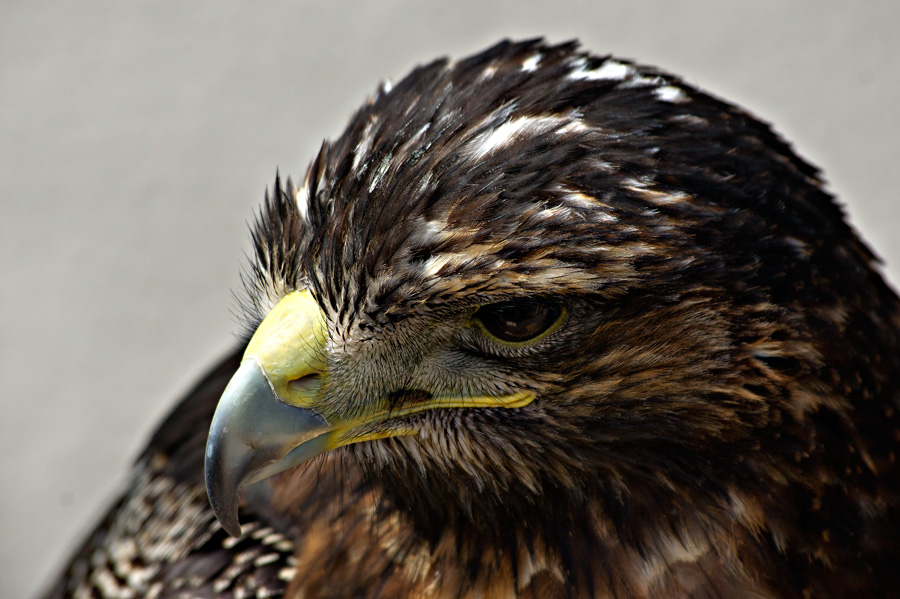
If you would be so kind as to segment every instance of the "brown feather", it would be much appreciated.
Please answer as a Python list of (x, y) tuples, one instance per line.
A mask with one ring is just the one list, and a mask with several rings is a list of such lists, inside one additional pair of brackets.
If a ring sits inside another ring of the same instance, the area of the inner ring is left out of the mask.
[[(431, 410), (391, 422), (419, 433), (343, 447), (247, 490), (244, 518), (252, 533), (232, 542), (216, 527), (199, 486), (203, 432), (234, 359), (171, 416), (140, 463), (131, 488), (69, 567), (69, 583), (51, 596), (102, 594), (110, 576), (137, 596), (231, 596), (476, 598), (899, 597), (900, 472), (895, 457), (900, 433), (900, 301), (879, 276), (873, 255), (847, 224), (816, 172), (763, 122), (660, 71), (578, 51), (574, 44), (504, 43), (457, 63), (441, 60), (422, 67), (360, 108), (340, 138), (324, 144), (298, 191), (277, 181), (255, 230), (256, 260), (248, 279), (248, 320), (254, 324), (285, 292), (309, 287), (329, 320), (328, 377), (324, 403), (331, 414), (359, 414), (373, 398), (412, 396), (430, 388), (533, 391), (536, 400), (523, 408)], [(535, 296), (561, 305), (567, 314), (560, 327), (530, 345), (496, 344), (471, 323), (479, 306)], [(128, 574), (151, 566), (151, 578)]]

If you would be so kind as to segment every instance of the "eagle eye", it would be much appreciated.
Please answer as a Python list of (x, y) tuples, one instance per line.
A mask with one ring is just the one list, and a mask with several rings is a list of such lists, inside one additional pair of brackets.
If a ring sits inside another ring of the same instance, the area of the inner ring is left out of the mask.
[(515, 343), (529, 341), (548, 331), (552, 326), (558, 322), (562, 313), (562, 307), (556, 302), (544, 300), (517, 300), (505, 301), (480, 307), (474, 315), (474, 319), (480, 323), (486, 332), (500, 340)]

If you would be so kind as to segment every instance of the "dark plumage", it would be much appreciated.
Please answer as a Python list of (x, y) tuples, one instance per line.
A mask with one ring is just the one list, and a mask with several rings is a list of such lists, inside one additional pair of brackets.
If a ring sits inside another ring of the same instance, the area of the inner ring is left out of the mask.
[[(270, 351), (305, 356), (301, 369), (283, 376), (270, 369), (263, 326), (247, 351), (280, 409), (307, 413), (329, 444), (310, 452), (322, 454), (244, 489), (240, 513), (245, 535), (233, 540), (218, 525), (203, 488), (204, 445), (217, 400), (241, 359), (231, 355), (179, 405), (158, 430), (136, 467), (133, 486), (96, 530), (50, 596), (489, 597), (898, 597), (900, 473), (895, 457), (900, 431), (900, 303), (873, 266), (873, 255), (851, 230), (814, 169), (757, 119), (658, 70), (537, 41), (501, 44), (457, 63), (439, 60), (382, 89), (355, 115), (341, 138), (324, 144), (298, 191), (277, 181), (255, 227), (256, 258), (248, 278), (248, 328), (252, 331), (297, 301), (324, 332), (295, 345), (279, 343)], [(227, 443), (214, 430), (207, 451), (207, 477), (216, 511), (229, 527), (230, 496), (251, 474), (231, 480)]]

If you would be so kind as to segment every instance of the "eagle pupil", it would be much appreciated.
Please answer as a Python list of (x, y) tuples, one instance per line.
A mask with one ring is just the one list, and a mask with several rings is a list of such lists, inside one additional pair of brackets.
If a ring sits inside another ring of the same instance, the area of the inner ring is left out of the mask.
[(557, 321), (561, 313), (561, 308), (557, 303), (545, 301), (529, 300), (510, 300), (481, 307), (474, 315), (490, 334), (504, 341), (511, 342), (522, 342), (535, 338), (548, 329)]

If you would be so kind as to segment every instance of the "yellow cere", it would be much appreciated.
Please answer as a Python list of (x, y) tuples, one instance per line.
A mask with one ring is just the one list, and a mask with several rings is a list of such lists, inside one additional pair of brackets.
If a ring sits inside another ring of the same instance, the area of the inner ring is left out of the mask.
[(324, 359), (327, 337), (326, 322), (321, 310), (309, 290), (291, 292), (281, 300), (262, 321), (247, 347), (244, 358), (257, 360), (278, 397), (286, 403), (301, 407), (308, 407), (314, 404), (326, 370), (327, 365)]

